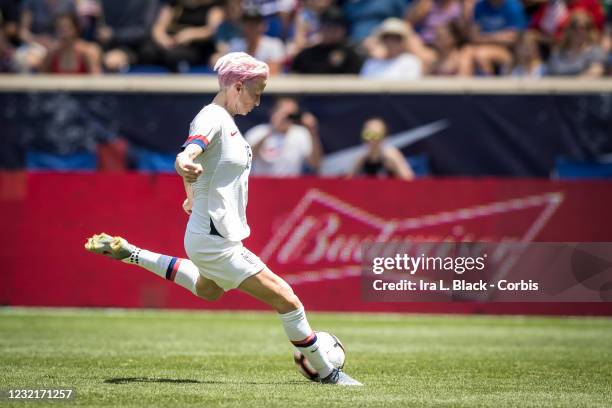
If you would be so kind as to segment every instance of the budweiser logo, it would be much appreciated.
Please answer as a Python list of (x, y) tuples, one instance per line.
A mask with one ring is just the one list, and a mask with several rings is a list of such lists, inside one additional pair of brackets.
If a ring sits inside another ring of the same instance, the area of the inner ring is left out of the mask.
[(405, 218), (387, 218), (367, 211), (332, 195), (312, 188), (304, 196), (281, 224), (261, 253), (262, 260), (280, 266), (279, 271), (290, 270), (293, 274), (284, 276), (292, 283), (328, 279), (335, 279), (359, 275), (362, 256), (361, 249), (364, 244), (383, 242), (390, 246), (397, 245), (398, 250), (404, 245), (416, 242), (467, 242), (482, 241), (530, 243), (545, 226), (563, 200), (561, 192), (550, 192), (497, 201)]

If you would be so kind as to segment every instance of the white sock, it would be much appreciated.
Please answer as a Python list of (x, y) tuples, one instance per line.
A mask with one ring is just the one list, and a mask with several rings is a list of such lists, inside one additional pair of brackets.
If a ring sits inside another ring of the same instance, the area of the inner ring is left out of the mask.
[(325, 378), (333, 371), (333, 367), (321, 349), (316, 335), (308, 323), (303, 306), (298, 309), (284, 314), (279, 315), (288, 338), (297, 349), (301, 351), (306, 358), (317, 371), (321, 378)]
[(137, 248), (129, 257), (122, 261), (128, 263), (138, 265), (148, 270), (165, 279), (170, 280), (196, 295), (196, 285), (199, 275), (199, 271), (196, 265), (187, 259), (172, 257)]

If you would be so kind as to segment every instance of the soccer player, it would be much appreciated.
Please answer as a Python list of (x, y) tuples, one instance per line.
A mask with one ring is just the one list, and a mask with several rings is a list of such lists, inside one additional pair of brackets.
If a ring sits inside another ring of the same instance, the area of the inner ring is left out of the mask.
[(183, 178), (187, 197), (182, 206), (189, 215), (184, 242), (189, 260), (155, 253), (136, 247), (122, 238), (101, 234), (89, 238), (85, 246), (87, 250), (142, 267), (185, 288), (197, 296), (206, 300), (217, 300), (226, 291), (236, 288), (264, 302), (278, 312), (285, 331), (292, 344), (302, 352), (319, 374), (320, 383), (350, 386), (362, 385), (329, 362), (307, 320), (303, 306), (289, 285), (271, 270), (240, 242), (251, 234), (246, 218), (248, 180), (252, 159), (251, 148), (242, 136), (233, 119), (234, 115), (245, 115), (258, 105), (269, 75), (269, 66), (245, 53), (230, 53), (219, 59), (214, 68), (218, 75), (220, 90), (211, 104), (204, 107), (192, 121), (189, 135), (176, 159), (175, 168)]

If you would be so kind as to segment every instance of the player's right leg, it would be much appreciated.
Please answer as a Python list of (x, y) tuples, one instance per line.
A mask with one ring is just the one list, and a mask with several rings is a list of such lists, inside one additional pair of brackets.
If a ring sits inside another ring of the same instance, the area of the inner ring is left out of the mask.
[(199, 268), (189, 260), (156, 253), (136, 247), (123, 238), (101, 233), (88, 238), (85, 248), (89, 251), (131, 264), (137, 265), (154, 273), (162, 278), (169, 280), (183, 287), (202, 299), (212, 301), (221, 297), (224, 292), (215, 282), (200, 275)]
[(316, 334), (311, 328), (308, 321), (302, 304), (287, 282), (265, 266), (260, 272), (247, 278), (239, 285), (238, 289), (258, 299), (270, 306), (278, 312), (286, 333), (292, 344), (303, 353), (319, 374), (319, 380), (323, 383), (348, 386), (359, 386), (363, 385), (340, 370), (333, 367), (320, 347)]

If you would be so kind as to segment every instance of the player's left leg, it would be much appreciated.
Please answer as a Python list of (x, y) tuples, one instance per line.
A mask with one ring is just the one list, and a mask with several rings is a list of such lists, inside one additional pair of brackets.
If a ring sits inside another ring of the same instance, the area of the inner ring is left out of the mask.
[(260, 272), (246, 279), (239, 285), (238, 289), (260, 300), (275, 309), (278, 313), (286, 333), (292, 344), (302, 352), (317, 371), (322, 382), (343, 385), (363, 385), (348, 375), (333, 367), (322, 350), (319, 346), (316, 334), (311, 328), (306, 317), (303, 306), (287, 282), (266, 267)]
[(157, 253), (136, 247), (123, 238), (115, 237), (103, 233), (95, 235), (88, 239), (85, 248), (92, 252), (104, 255), (123, 262), (139, 266), (152, 272), (164, 279), (169, 280), (186, 289), (195, 295), (205, 300), (214, 301), (221, 297), (225, 291), (213, 281), (200, 275), (198, 267), (189, 260)]

